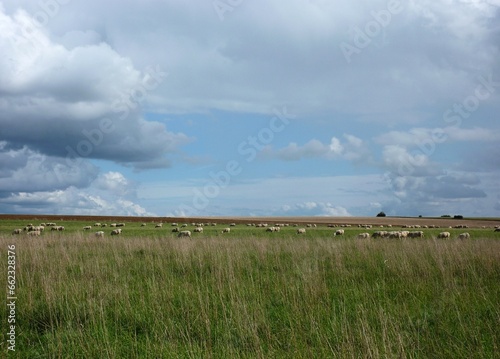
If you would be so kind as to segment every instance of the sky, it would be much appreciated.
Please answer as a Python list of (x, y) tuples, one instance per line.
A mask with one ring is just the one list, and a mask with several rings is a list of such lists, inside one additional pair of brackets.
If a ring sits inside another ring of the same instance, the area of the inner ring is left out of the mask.
[(500, 217), (500, 0), (356, 0), (253, 0), (150, 0), (144, 1), (0, 0), (0, 213), (160, 216), (374, 216), (381, 211), (394, 216), (426, 216), (455, 215)]

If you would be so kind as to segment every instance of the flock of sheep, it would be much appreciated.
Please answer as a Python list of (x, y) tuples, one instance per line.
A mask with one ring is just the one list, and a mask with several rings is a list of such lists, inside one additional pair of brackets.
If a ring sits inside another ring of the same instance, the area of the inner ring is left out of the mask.
[[(406, 229), (424, 229), (431, 228), (435, 229), (440, 227), (433, 225), (429, 226), (411, 225), (403, 225), (400, 230), (377, 230), (372, 233), (364, 232), (357, 235), (358, 239), (381, 238), (424, 238), (425, 235), (423, 230), (410, 231)], [(13, 230), (12, 235), (19, 235), (25, 233), (29, 236), (40, 236), (43, 231), (48, 227), (53, 231), (65, 231), (64, 227), (51, 222), (38, 225), (29, 224), (24, 227)], [(187, 223), (180, 224), (176, 223), (171, 223), (173, 233), (177, 233), (177, 237), (191, 237), (192, 233), (203, 233), (205, 226), (217, 226), (217, 223), (212, 222), (208, 223), (196, 223), (194, 222), (190, 225), (194, 227), (192, 231), (187, 229), (188, 225)], [(280, 232), (282, 227), (299, 227), (299, 224), (278, 223), (271, 225), (264, 223), (247, 223), (248, 227), (264, 228), (266, 232)], [(335, 229), (332, 236), (345, 236), (345, 228), (354, 227), (349, 224), (330, 224), (326, 226)], [(108, 226), (114, 228), (109, 234), (113, 236), (122, 234), (122, 228), (118, 227), (125, 227), (125, 223), (112, 223)], [(90, 231), (94, 228), (100, 228), (109, 227), (104, 223), (94, 223), (94, 226), (87, 225), (83, 227), (83, 231)], [(306, 233), (306, 228), (316, 228), (317, 224), (308, 224), (303, 227), (296, 229), (296, 234), (300, 235)], [(437, 238), (447, 239), (452, 237), (451, 233), (447, 231), (438, 233)], [(231, 233), (231, 227), (236, 226), (236, 223), (230, 223), (229, 226), (222, 229), (221, 233)], [(457, 238), (462, 239), (468, 239), (472, 236), (467, 232), (458, 234)], [(366, 229), (373, 229), (373, 225), (365, 224), (360, 224), (356, 227)], [(104, 237), (105, 233), (102, 229), (93, 233), (97, 237)], [(163, 223), (155, 223), (154, 228), (163, 229)], [(468, 225), (457, 225), (449, 228), (468, 228)], [(500, 224), (494, 228), (494, 232), (500, 232)], [(148, 223), (142, 223), (140, 227), (146, 227)], [(384, 226), (392, 229), (392, 224)], [(378, 228), (384, 228), (381, 224)], [(335, 227), (343, 227), (338, 229)]]

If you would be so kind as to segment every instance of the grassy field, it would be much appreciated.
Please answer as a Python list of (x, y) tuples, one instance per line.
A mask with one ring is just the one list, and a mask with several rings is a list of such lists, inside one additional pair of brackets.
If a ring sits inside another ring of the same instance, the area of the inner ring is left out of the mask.
[[(41, 237), (11, 236), (12, 229), (23, 227), (27, 221), (0, 221), (0, 252), (3, 269), (0, 284), (7, 289), (7, 246), (16, 244), (17, 289), (16, 314), (16, 353), (8, 352), (9, 357), (32, 358), (300, 358), (499, 358), (500, 347), (500, 234), (490, 229), (452, 229), (452, 240), (437, 240), (433, 237), (443, 229), (425, 229), (426, 239), (409, 239), (357, 240), (356, 233), (374, 230), (347, 228), (345, 237), (333, 237), (333, 229), (324, 226), (309, 229), (304, 236), (295, 235), (296, 228), (288, 227), (277, 233), (266, 233), (264, 229), (238, 225), (228, 234), (220, 234), (224, 224), (206, 228), (203, 234), (193, 234), (193, 238), (177, 238), (170, 224), (156, 230), (150, 222), (145, 229), (138, 223), (125, 223), (123, 236), (109, 236), (110, 228), (105, 228), (106, 237), (100, 239), (82, 229), (87, 223), (79, 221), (64, 221), (65, 232), (45, 232)], [(2, 315), (2, 354), (6, 353), (7, 319)], [(465, 231), (471, 234), (471, 240), (457, 240), (455, 235)]]

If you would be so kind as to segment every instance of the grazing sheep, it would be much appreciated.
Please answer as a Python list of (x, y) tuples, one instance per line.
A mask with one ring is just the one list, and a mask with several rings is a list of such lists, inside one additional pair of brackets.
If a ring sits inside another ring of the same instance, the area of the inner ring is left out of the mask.
[(175, 227), (178, 226), (178, 223), (175, 223), (175, 222), (170, 225)]
[(163, 224), (164, 223), (159, 223), (155, 225), (155, 228), (162, 228)]
[(203, 233), (203, 227), (195, 227), (193, 231), (195, 232), (202, 233)]
[(408, 233), (408, 237), (413, 238), (423, 238), (424, 236), (424, 232), (422, 231), (413, 231)]
[(227, 227), (223, 229), (222, 232), (223, 233), (230, 233), (231, 229), (228, 227)]
[(304, 234), (306, 233), (306, 229), (304, 228), (298, 228), (297, 230), (297, 234)]
[(104, 231), (97, 231), (96, 233), (95, 231), (95, 236), (98, 237), (104, 237), (105, 234)]
[(23, 230), (21, 229), (14, 229), (12, 233), (13, 234), (11, 235), (22, 234)]
[(110, 227), (117, 227), (117, 224), (116, 223), (112, 223), (111, 225), (110, 223)]
[(103, 223), (101, 226), (102, 227), (100, 228), (107, 227), (107, 224)]
[(442, 232), (438, 234), (437, 238), (450, 238), (451, 235), (450, 232)]
[(178, 235), (178, 237), (191, 237), (191, 231), (185, 230), (187, 231), (180, 231)]
[(459, 234), (458, 238), (461, 239), (470, 239), (470, 234), (468, 232), (464, 232), (464, 233)]
[(388, 237), (391, 238), (396, 238), (401, 239), (402, 237), (402, 233), (398, 231), (391, 231), (389, 232), (388, 233)]
[(29, 231), (27, 232), (33, 231), (37, 231), (41, 232), (44, 231), (44, 227), (42, 226), (36, 226), (30, 225), (32, 226), (28, 226), (23, 229)]
[(41, 232), (36, 230), (32, 231), (31, 231), (27, 233), (30, 236), (40, 236), (41, 234)]
[(83, 230), (90, 230), (93, 228), (90, 226), (87, 226), (83, 227)]
[(494, 232), (500, 232), (500, 228), (495, 228)]
[(337, 230), (336, 231), (334, 235), (336, 236), (339, 235), (344, 235), (344, 231), (343, 229), (339, 229)]
[(184, 228), (188, 226), (185, 222), (184, 224), (181, 225), (182, 228)]
[(62, 226), (55, 226), (51, 228), (51, 231), (64, 231), (64, 227)]
[(178, 227), (176, 227), (172, 229), (172, 232), (175, 233), (180, 231)]
[(280, 227), (272, 226), (273, 227), (268, 227), (266, 230), (266, 232), (278, 232), (282, 229)]
[(230, 226), (236, 226), (236, 223), (230, 223)]
[(357, 238), (360, 239), (368, 239), (370, 238), (370, 234), (368, 233), (362, 233), (358, 234)]
[(142, 227), (144, 227), (148, 225), (146, 223), (142, 223), (141, 226)]
[(97, 227), (101, 227), (101, 223), (94, 223), (94, 226)]
[(122, 229), (116, 229), (111, 231), (111, 235), (120, 235), (122, 233)]
[(118, 223), (117, 222), (116, 227), (124, 227), (125, 225), (125, 223)]

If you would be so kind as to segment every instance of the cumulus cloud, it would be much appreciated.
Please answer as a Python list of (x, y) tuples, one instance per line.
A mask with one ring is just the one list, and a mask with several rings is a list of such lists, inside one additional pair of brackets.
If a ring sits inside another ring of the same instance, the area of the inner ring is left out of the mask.
[(109, 214), (132, 216), (155, 216), (136, 202), (136, 189), (134, 184), (129, 182), (120, 172), (108, 172), (97, 175), (87, 186), (81, 188), (71, 185), (64, 189), (48, 190), (42, 190), (32, 189), (7, 193), (7, 192), (0, 193), (0, 211), (6, 213), (63, 214), (90, 215), (111, 215)]
[(78, 188), (85, 188), (96, 178), (99, 171), (98, 168), (87, 161), (83, 161), (77, 165), (68, 163), (63, 159), (56, 157), (44, 155), (30, 149), (25, 146), (18, 149), (13, 148), (9, 146), (4, 142), (4, 146), (0, 145), (0, 198), (4, 193), (17, 192), (42, 191), (50, 191), (58, 189), (64, 189), (71, 186)]
[[(289, 0), (285, 6), (277, 0), (241, 2), (221, 20), (210, 1), (199, 4), (167, 0), (146, 5), (138, 1), (111, 2), (65, 2), (43, 27), (35, 24), (32, 15), (42, 10), (43, 2), (4, 0), (0, 10), (0, 76), (0, 199), (46, 203), (49, 209), (55, 198), (73, 198), (87, 208), (111, 208), (122, 195), (128, 202), (121, 205), (135, 212), (134, 184), (116, 171), (103, 173), (88, 160), (106, 160), (141, 171), (172, 166), (178, 159), (187, 162), (180, 149), (192, 139), (186, 134), (151, 118), (158, 114), (195, 114), (221, 111), (244, 121), (252, 116), (237, 116), (242, 113), (264, 113), (277, 104), (292, 104), (300, 121), (328, 122), (330, 131), (339, 123), (342, 133), (351, 131), (344, 123), (351, 122), (363, 131), (325, 139), (319, 126), (300, 137), (288, 137), (283, 131), (283, 148), (266, 147), (260, 154), (281, 162), (272, 168), (277, 173), (307, 173), (312, 176), (320, 172), (304, 161), (292, 170), (286, 167), (292, 161), (307, 159), (342, 160), (372, 165), (372, 169), (386, 171), (389, 186), (397, 198), (418, 198), (416, 205), (481, 198), (485, 179), (450, 178), (450, 168), (457, 165), (456, 155), (444, 159), (421, 149), (439, 134), (456, 147), (474, 142), (487, 142), (488, 150), (476, 150), (462, 146), (469, 155), (459, 169), (463, 171), (498, 171), (497, 120), (499, 91), (491, 91), (474, 115), (474, 122), (461, 115), (463, 127), (447, 127), (440, 123), (443, 112), (468, 98), (478, 85), (478, 77), (492, 75), (496, 82), (500, 73), (498, 32), (499, 2), (493, 1), (434, 1), (429, 0), (402, 2), (402, 9), (348, 61), (339, 46), (343, 43), (353, 44), (353, 39), (373, 18), (373, 13), (387, 8), (387, 1), (315, 1)], [(380, 122), (394, 131), (379, 135), (370, 143), (371, 133), (381, 133)], [(254, 166), (259, 176), (272, 176), (276, 174)], [(229, 152), (222, 142), (214, 153)], [(202, 153), (212, 157), (213, 152), (204, 148)], [(203, 123), (195, 130), (204, 133)], [(409, 122), (414, 128), (404, 131)], [(318, 210), (304, 206), (303, 211)], [(254, 170), (249, 163), (247, 173)], [(77, 197), (77, 190), (86, 198)], [(280, 178), (278, 189), (284, 186)]]
[(341, 206), (336, 206), (328, 202), (316, 202), (310, 201), (301, 203), (283, 205), (280, 210), (276, 211), (275, 215), (279, 215), (294, 216), (298, 215), (305, 216), (335, 216), (340, 217), (351, 216), (347, 209)]
[(301, 146), (293, 142), (283, 148), (275, 150), (271, 146), (267, 146), (262, 152), (262, 157), (272, 158), (276, 158), (287, 161), (295, 161), (307, 158), (343, 159), (352, 160), (358, 160), (368, 155), (367, 149), (366, 149), (362, 140), (355, 136), (347, 134), (342, 135), (346, 139), (342, 142), (336, 137), (332, 137), (329, 144), (325, 144), (316, 139), (313, 139)]
[(168, 167), (170, 163), (168, 156), (178, 152), (178, 148), (190, 140), (185, 134), (170, 132), (163, 123), (145, 120), (141, 113), (141, 106), (147, 102), (148, 95), (156, 90), (167, 79), (167, 74), (157, 65), (148, 67), (142, 72), (136, 69), (130, 59), (119, 54), (107, 44), (102, 42), (97, 43), (95, 34), (82, 35), (78, 40), (75, 34), (68, 34), (72, 46), (66, 47), (51, 40), (44, 30), (37, 25), (25, 10), (19, 10), (10, 17), (0, 9), (0, 21), (2, 28), (0, 35), (0, 52), (10, 55), (0, 58), (0, 109), (1, 139), (11, 146), (23, 146), (43, 154), (57, 157), (105, 159), (140, 168)]

